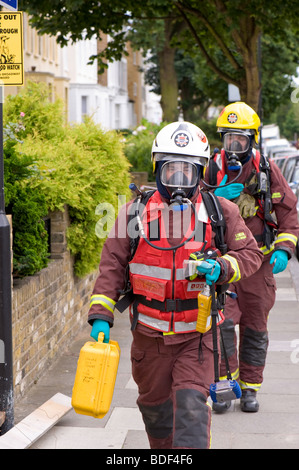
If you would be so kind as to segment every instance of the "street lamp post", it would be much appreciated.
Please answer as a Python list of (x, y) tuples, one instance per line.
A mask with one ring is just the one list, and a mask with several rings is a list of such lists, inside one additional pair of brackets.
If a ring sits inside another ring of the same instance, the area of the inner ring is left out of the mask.
[(0, 414), (2, 426), (0, 434), (3, 435), (13, 427), (14, 423), (14, 402), (13, 379), (13, 356), (12, 333), (12, 303), (11, 248), (11, 231), (9, 222), (5, 212), (4, 183), (4, 165), (3, 142), (3, 117), (4, 85), (24, 85), (24, 79), (22, 29), (22, 13), (18, 11), (18, 0), (0, 0), (0, 12), (3, 6), (10, 11), (16, 12), (13, 14), (0, 13), (1, 17), (1, 26), (8, 36), (10, 30), (14, 32), (14, 39), (13, 43), (15, 62), (21, 72), (19, 76), (5, 75), (1, 77), (0, 92)]
[(4, 168), (3, 145), (3, 86), (0, 86), (0, 182), (0, 412), (5, 412), (5, 420), (1, 428), (1, 435), (5, 433), (14, 426), (14, 405), (13, 382), (13, 364), (12, 341), (12, 303), (11, 280), (11, 256), (10, 225), (5, 212), (4, 185)]

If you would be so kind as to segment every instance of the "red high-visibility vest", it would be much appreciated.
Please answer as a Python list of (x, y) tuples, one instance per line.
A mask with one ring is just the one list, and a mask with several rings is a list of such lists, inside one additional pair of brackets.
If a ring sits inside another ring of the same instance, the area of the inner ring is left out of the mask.
[[(197, 278), (193, 281), (185, 280), (185, 270), (183, 266), (184, 260), (188, 260), (191, 253), (202, 250), (204, 241), (207, 241), (205, 251), (211, 247), (212, 239), (212, 232), (211, 223), (204, 205), (200, 192), (195, 206), (199, 221), (205, 225), (205, 233), (204, 240), (195, 241), (193, 239), (174, 251), (162, 251), (148, 245), (145, 240), (141, 237), (133, 259), (129, 262), (130, 274), (130, 279), (134, 294), (139, 301), (138, 306), (138, 322), (159, 331), (182, 333), (196, 331), (196, 321), (198, 312), (197, 303), (197, 296), (205, 285), (205, 278)], [(165, 226), (165, 212), (168, 206), (162, 202), (160, 194), (157, 190), (150, 198), (146, 205), (142, 216), (145, 233), (147, 233), (148, 222), (158, 221), (160, 238), (152, 242), (156, 246), (164, 248), (170, 247), (167, 236), (167, 226)], [(187, 239), (191, 234), (194, 227), (194, 212), (190, 218), (190, 212), (188, 211), (189, 221), (186, 232), (182, 241)], [(188, 304), (194, 308), (184, 309), (190, 299), (194, 300)], [(161, 210), (164, 206), (164, 214), (161, 218)], [(133, 307), (131, 306), (131, 315), (133, 315)]]

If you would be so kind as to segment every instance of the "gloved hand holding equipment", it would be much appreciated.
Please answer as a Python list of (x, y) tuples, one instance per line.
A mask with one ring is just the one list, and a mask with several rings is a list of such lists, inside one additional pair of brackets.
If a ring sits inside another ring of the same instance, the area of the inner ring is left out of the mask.
[(199, 273), (205, 274), (206, 282), (209, 285), (211, 285), (217, 281), (220, 275), (221, 269), (221, 267), (217, 260), (211, 259), (207, 259), (207, 260), (203, 262), (196, 268)]
[(220, 329), (220, 333), (222, 342), (223, 352), (225, 360), (227, 372), (227, 378), (224, 380), (219, 378), (219, 355), (217, 337), (217, 318), (218, 316), (215, 287), (215, 285), (212, 281), (210, 289), (211, 299), (212, 334), (213, 338), (214, 366), (215, 378), (215, 382), (210, 385), (210, 394), (211, 398), (214, 403), (223, 403), (233, 399), (240, 398), (242, 393), (239, 385), (237, 381), (232, 379), (229, 363), (226, 351), (225, 344), (221, 328)]
[(108, 322), (103, 320), (97, 319), (93, 321), (92, 329), (90, 335), (95, 341), (98, 341), (98, 337), (100, 332), (104, 333), (104, 343), (109, 343), (110, 335), (110, 326)]
[(288, 261), (288, 256), (286, 251), (282, 250), (276, 250), (272, 255), (270, 260), (270, 264), (274, 264), (272, 271), (274, 275), (275, 274), (282, 272), (286, 269)]
[(227, 186), (223, 187), (221, 186), (224, 186), (227, 180), (227, 174), (225, 174), (225, 175), (217, 189), (213, 193), (217, 196), (223, 197), (229, 200), (235, 199), (236, 198), (240, 196), (240, 194), (244, 188), (244, 185), (239, 183), (233, 183)]

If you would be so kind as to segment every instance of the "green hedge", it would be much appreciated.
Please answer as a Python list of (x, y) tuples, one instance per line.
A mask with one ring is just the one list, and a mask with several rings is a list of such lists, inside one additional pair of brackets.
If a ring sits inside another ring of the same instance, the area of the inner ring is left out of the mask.
[(49, 260), (47, 235), (43, 219), (49, 211), (64, 210), (64, 205), (68, 205), (71, 221), (67, 235), (68, 247), (75, 258), (75, 274), (81, 277), (97, 268), (104, 239), (97, 236), (96, 229), (99, 218), (98, 204), (109, 203), (117, 215), (119, 201), (117, 196), (122, 195), (128, 199), (131, 195), (128, 187), (130, 182), (129, 163), (124, 155), (122, 139), (115, 131), (105, 131), (88, 119), (82, 124), (73, 126), (65, 125), (62, 102), (58, 100), (54, 103), (49, 102), (47, 88), (41, 84), (30, 83), (20, 94), (7, 98), (4, 108), (7, 138), (4, 145), (5, 161), (5, 178), (6, 212), (11, 212), (13, 219), (13, 232), (14, 269), (16, 275), (23, 276), (33, 274), (46, 265)]
[(137, 127), (134, 131), (125, 138), (125, 147), (124, 151), (127, 158), (131, 165), (131, 172), (148, 172), (148, 177), (149, 181), (154, 181), (155, 178), (153, 174), (153, 165), (151, 159), (151, 152), (154, 139), (157, 133), (168, 123), (164, 122), (158, 125), (149, 122), (143, 118), (141, 125)]

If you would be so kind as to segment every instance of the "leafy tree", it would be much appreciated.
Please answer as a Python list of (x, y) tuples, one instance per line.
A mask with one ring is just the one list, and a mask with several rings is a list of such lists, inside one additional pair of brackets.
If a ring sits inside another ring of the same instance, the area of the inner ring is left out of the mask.
[(284, 39), (275, 41), (268, 35), (264, 35), (261, 42), (262, 58), (262, 107), (265, 120), (268, 120), (269, 116), (278, 108), (282, 106), (291, 104), (290, 98), (294, 88), (293, 77), (297, 75), (297, 68), (299, 64), (298, 57), (298, 39), (293, 31), (286, 31)]
[(279, 126), (281, 135), (291, 141), (297, 142), (299, 138), (299, 104), (297, 99), (297, 102), (293, 102), (289, 100), (288, 103), (281, 106), (273, 113), (269, 116), (268, 123), (275, 122)]
[[(184, 21), (188, 32), (187, 40), (191, 38), (204, 58), (207, 66), (225, 82), (234, 84), (239, 87), (242, 99), (257, 110), (260, 98), (261, 86), (258, 58), (258, 45), (261, 34), (267, 34), (276, 40), (283, 39), (287, 30), (298, 32), (297, 20), (299, 11), (299, 4), (294, 0), (277, 1), (269, 0), (252, 0), (247, 3), (241, 0), (212, 0), (208, 2), (199, 2), (195, 0), (145, 0), (141, 1), (126, 0), (104, 1), (88, 0), (53, 0), (50, 6), (46, 0), (19, 0), (19, 8), (29, 12), (33, 17), (32, 24), (42, 33), (57, 34), (57, 41), (64, 46), (69, 40), (74, 41), (95, 35), (101, 39), (102, 32), (112, 36), (107, 48), (99, 54), (101, 67), (105, 66), (102, 58), (119, 59), (125, 50), (126, 29), (135, 18), (155, 20), (159, 18), (169, 22)], [(222, 51), (223, 62), (217, 61), (217, 49)]]

